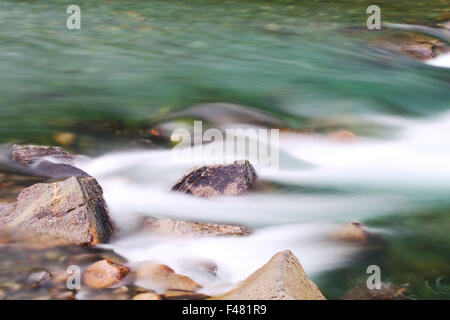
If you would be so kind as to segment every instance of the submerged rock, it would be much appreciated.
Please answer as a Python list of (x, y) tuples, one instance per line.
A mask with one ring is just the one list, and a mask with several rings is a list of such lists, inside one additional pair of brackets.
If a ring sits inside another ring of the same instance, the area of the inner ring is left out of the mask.
[(365, 284), (357, 288), (351, 290), (340, 299), (347, 300), (408, 300), (408, 298), (405, 294), (406, 290), (403, 288), (398, 287), (390, 283), (381, 283), (381, 289), (369, 289)]
[(31, 145), (20, 145), (15, 144), (11, 145), (4, 145), (0, 147), (0, 169), (7, 172), (18, 173), (27, 175), (54, 178), (65, 178), (73, 176), (88, 176), (88, 174), (80, 169), (76, 168), (73, 164), (75, 157), (58, 147), (54, 147)]
[(406, 42), (401, 45), (401, 49), (410, 56), (414, 58), (416, 58), (422, 60), (430, 59), (436, 57), (435, 49), (436, 47), (434, 44), (430, 43), (408, 41), (410, 42)]
[(61, 162), (68, 163), (72, 163), (75, 157), (61, 148), (57, 147), (42, 146), (34, 145), (20, 145), (14, 144), (11, 148), (11, 155), (12, 159), (21, 164), (26, 165), (30, 165), (46, 157), (50, 157)]
[(248, 236), (251, 232), (249, 229), (243, 226), (235, 225), (227, 225), (207, 223), (193, 222), (170, 219), (158, 219), (151, 217), (145, 217), (141, 219), (141, 224), (142, 230), (148, 231), (155, 234), (165, 236), (189, 237), (210, 236)]
[(254, 168), (247, 160), (236, 161), (232, 164), (203, 166), (192, 171), (176, 183), (172, 190), (186, 193), (201, 197), (210, 197), (222, 195), (226, 195), (228, 196), (241, 194), (247, 191), (254, 183), (257, 177)]
[(365, 244), (376, 237), (368, 231), (364, 225), (358, 222), (351, 222), (340, 226), (338, 230), (331, 234), (331, 239), (334, 240), (354, 243)]
[(144, 286), (152, 289), (157, 291), (176, 290), (190, 291), (194, 291), (200, 288), (202, 286), (193, 280), (186, 276), (175, 273), (175, 271), (169, 267), (165, 265), (159, 264), (148, 264), (150, 265), (143, 266), (137, 269), (136, 274), (137, 281)]
[(291, 251), (288, 250), (277, 253), (262, 267), (256, 271), (234, 289), (229, 292), (214, 298), (222, 300), (326, 300), (322, 294), (319, 289), (312, 281), (308, 279), (298, 259), (293, 255)]
[[(404, 54), (416, 59), (423, 60), (434, 58), (439, 54), (445, 53), (450, 50), (449, 46), (444, 42), (432, 36), (428, 36), (412, 33), (402, 34), (394, 34), (387, 36), (383, 36), (374, 40), (375, 45), (387, 50)], [(430, 28), (430, 30), (439, 30)]]
[(97, 262), (89, 266), (84, 273), (83, 281), (88, 287), (96, 289), (101, 289), (108, 288), (120, 282), (131, 271), (128, 267), (118, 264), (112, 262), (106, 259)]
[(189, 118), (197, 120), (202, 120), (207, 123), (216, 127), (224, 127), (238, 123), (251, 124), (266, 127), (282, 126), (287, 124), (285, 122), (266, 112), (251, 107), (220, 102), (213, 102), (193, 106), (180, 112), (174, 112), (167, 116), (163, 116), (159, 117), (158, 122), (168, 122), (175, 119), (182, 119)]
[(94, 245), (109, 241), (114, 233), (115, 227), (109, 216), (108, 209), (103, 196), (103, 191), (95, 179), (91, 177), (72, 177), (65, 180), (49, 184), (39, 183), (25, 189), (20, 193), (15, 203), (5, 204), (0, 204), (0, 229), (3, 240), (9, 242), (19, 241), (38, 247), (45, 247), (61, 245)]

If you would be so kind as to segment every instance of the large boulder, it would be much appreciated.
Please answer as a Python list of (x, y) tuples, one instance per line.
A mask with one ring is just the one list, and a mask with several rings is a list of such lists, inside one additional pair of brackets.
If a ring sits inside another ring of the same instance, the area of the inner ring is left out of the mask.
[(248, 190), (254, 183), (256, 179), (256, 173), (252, 165), (246, 160), (236, 161), (232, 164), (203, 166), (195, 169), (181, 179), (173, 186), (172, 190), (186, 193), (201, 197), (210, 197), (222, 195), (226, 195), (229, 196), (241, 194)]
[(20, 193), (15, 203), (5, 204), (0, 205), (0, 234), (3, 241), (18, 241), (26, 243), (32, 246), (43, 247), (62, 245), (95, 245), (101, 243), (108, 242), (112, 236), (115, 229), (114, 225), (109, 216), (108, 209), (102, 194), (102, 189), (95, 179), (91, 177), (71, 177), (62, 181), (51, 183), (39, 183), (25, 189)]
[(151, 232), (153, 234), (164, 236), (187, 237), (214, 236), (245, 236), (250, 234), (251, 232), (248, 228), (238, 225), (230, 225), (194, 222), (171, 219), (159, 219), (152, 217), (142, 217), (140, 225), (143, 231)]
[(276, 253), (266, 264), (256, 271), (234, 289), (229, 292), (215, 298), (225, 300), (326, 300), (319, 289), (306, 275), (298, 259), (293, 255), (291, 251), (287, 250)]

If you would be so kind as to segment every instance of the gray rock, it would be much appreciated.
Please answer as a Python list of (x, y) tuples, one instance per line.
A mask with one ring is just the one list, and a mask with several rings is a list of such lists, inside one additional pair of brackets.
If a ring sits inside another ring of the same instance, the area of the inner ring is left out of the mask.
[(23, 165), (30, 165), (46, 157), (50, 157), (56, 160), (67, 163), (72, 163), (75, 157), (61, 148), (57, 147), (53, 147), (32, 145), (20, 145), (14, 144), (11, 148), (11, 157), (17, 162)]
[(62, 245), (95, 245), (101, 243), (108, 242), (114, 233), (115, 227), (109, 216), (108, 209), (102, 195), (103, 191), (95, 179), (91, 177), (72, 177), (65, 180), (48, 184), (40, 183), (25, 189), (20, 193), (15, 203), (0, 205), (0, 230), (3, 238), (9, 241), (17, 241), (26, 243), (32, 246), (43, 247)]
[(11, 145), (4, 145), (0, 147), (0, 171), (12, 173), (18, 173), (27, 175), (54, 178), (65, 178), (73, 176), (88, 176), (87, 173), (73, 166), (74, 156), (68, 153), (61, 148), (57, 147), (40, 146), (32, 145), (20, 145), (15, 144)]
[(256, 173), (252, 165), (246, 160), (236, 161), (232, 164), (203, 166), (195, 169), (178, 181), (172, 188), (172, 190), (186, 193), (201, 197), (209, 197), (223, 195), (237, 195), (246, 192), (254, 183), (257, 177)]

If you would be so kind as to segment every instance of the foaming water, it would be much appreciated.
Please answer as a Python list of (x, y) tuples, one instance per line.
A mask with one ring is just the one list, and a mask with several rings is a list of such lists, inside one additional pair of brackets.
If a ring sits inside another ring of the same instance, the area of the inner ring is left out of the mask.
[[(131, 264), (146, 261), (156, 261), (170, 265), (178, 272), (186, 274), (203, 285), (205, 292), (212, 294), (221, 292), (244, 278), (263, 264), (277, 251), (289, 249), (296, 254), (309, 275), (335, 268), (348, 262), (359, 248), (331, 242), (328, 236), (340, 222), (363, 221), (373, 217), (411, 212), (424, 207), (447, 204), (450, 183), (450, 112), (434, 118), (417, 120), (388, 117), (373, 117), (370, 121), (397, 127), (398, 133), (394, 139), (357, 138), (353, 141), (337, 141), (318, 135), (280, 134), (280, 169), (274, 174), (259, 174), (259, 178), (288, 188), (281, 188), (229, 198), (205, 199), (168, 191), (176, 181), (198, 163), (174, 161), (170, 150), (158, 150), (114, 153), (80, 163), (79, 166), (97, 178), (103, 187), (113, 217), (122, 231), (131, 230), (137, 223), (137, 216), (171, 217), (187, 220), (244, 224), (254, 229), (254, 234), (248, 237), (228, 238), (175, 239), (138, 235), (124, 237), (108, 246), (129, 259)], [(195, 269), (196, 261), (212, 261), (218, 265), (218, 277), (211, 277)], [(374, 230), (381, 233), (389, 230)]]
[(439, 56), (433, 59), (430, 59), (430, 60), (426, 62), (431, 65), (442, 67), (450, 68), (450, 53), (446, 53), (446, 54), (439, 55)]

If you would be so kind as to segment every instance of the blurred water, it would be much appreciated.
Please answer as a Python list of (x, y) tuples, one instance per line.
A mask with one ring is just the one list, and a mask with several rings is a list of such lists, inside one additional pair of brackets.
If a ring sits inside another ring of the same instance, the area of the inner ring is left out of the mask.
[[(308, 274), (314, 278), (323, 273), (352, 263), (352, 257), (361, 248), (332, 242), (328, 238), (340, 223), (351, 221), (369, 221), (375, 218), (402, 216), (405, 220), (418, 212), (450, 206), (448, 195), (450, 191), (450, 114), (446, 113), (427, 120), (422, 120), (390, 117), (372, 119), (374, 121), (396, 126), (399, 132), (397, 138), (389, 140), (359, 138), (354, 141), (334, 141), (327, 137), (290, 133), (281, 135), (280, 145), (281, 151), (279, 172), (258, 175), (260, 179), (291, 187), (290, 193), (283, 189), (231, 198), (205, 199), (169, 191), (171, 186), (194, 165), (187, 159), (174, 161), (170, 150), (124, 152), (111, 154), (79, 163), (80, 167), (97, 178), (103, 187), (113, 217), (122, 231), (131, 230), (138, 222), (137, 217), (145, 215), (189, 220), (241, 224), (254, 228), (255, 232), (251, 237), (228, 239), (202, 239), (180, 240), (145, 236), (127, 237), (119, 240), (110, 246), (134, 263), (155, 259), (191, 276), (202, 284), (206, 293), (219, 293), (244, 278), (265, 262), (277, 251), (290, 249), (298, 256)], [(199, 272), (192, 271), (187, 260), (211, 260), (218, 264), (218, 278), (210, 278)], [(307, 167), (287, 165), (293, 161), (288, 155), (312, 165)], [(383, 235), (393, 232), (388, 228), (376, 228), (372, 231)], [(258, 169), (257, 158), (253, 162)]]

